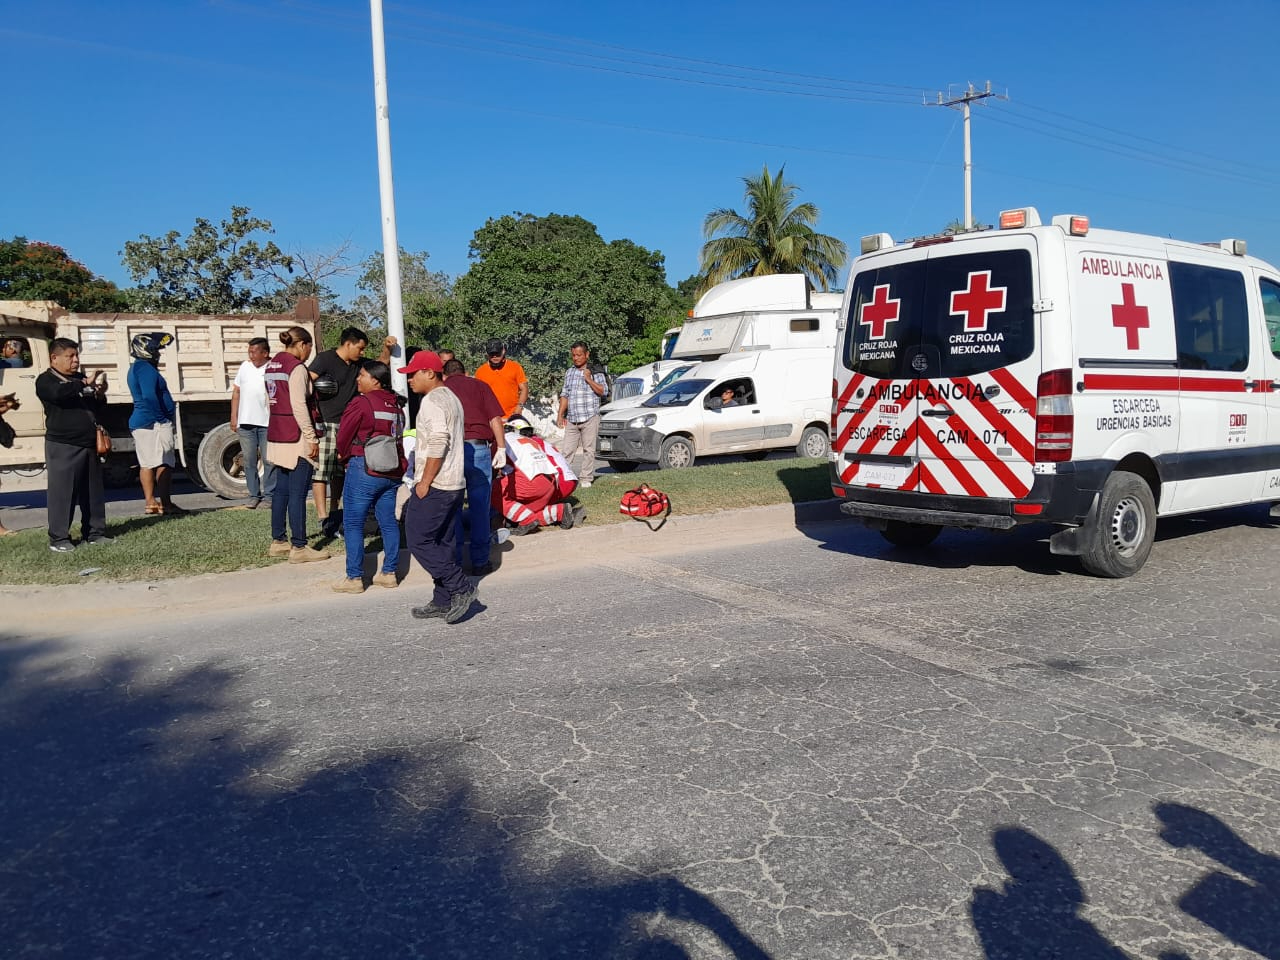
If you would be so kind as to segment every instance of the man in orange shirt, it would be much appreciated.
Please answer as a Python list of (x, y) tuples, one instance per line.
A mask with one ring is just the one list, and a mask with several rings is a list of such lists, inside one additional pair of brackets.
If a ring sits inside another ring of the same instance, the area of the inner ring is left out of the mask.
[(522, 366), (517, 362), (506, 357), (505, 345), (501, 340), (493, 339), (486, 342), (487, 363), (480, 366), (474, 374), (475, 378), (489, 385), (503, 409), (504, 421), (521, 414), (528, 397), (528, 381)]

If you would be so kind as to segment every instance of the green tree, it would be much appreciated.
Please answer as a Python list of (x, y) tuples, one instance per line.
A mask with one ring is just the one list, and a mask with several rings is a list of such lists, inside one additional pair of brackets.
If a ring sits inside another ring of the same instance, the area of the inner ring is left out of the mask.
[[(452, 281), (446, 273), (430, 270), (427, 264), (430, 254), (426, 251), (410, 252), (401, 247), (399, 251), (399, 261), (402, 311), (408, 343), (435, 348), (448, 345), (444, 341), (451, 333), (456, 321), (451, 306)], [(385, 331), (387, 311), (385, 260), (381, 252), (369, 256), (361, 263), (361, 274), (355, 285), (360, 292), (352, 302), (352, 310), (372, 338), (378, 330)]]
[(84, 312), (117, 312), (128, 309), (128, 298), (114, 283), (96, 276), (82, 264), (72, 259), (63, 248), (50, 244), (15, 236), (12, 240), (0, 241), (0, 299), (25, 300), (51, 300), (70, 310)]
[(606, 242), (591, 222), (580, 217), (554, 214), (543, 217), (520, 213), (490, 220), (475, 234), (470, 246), (471, 267), (454, 285), (455, 303), (444, 311), (450, 323), (445, 335), (455, 349), (473, 361), (482, 359), (482, 341), (495, 336), (507, 342), (509, 354), (523, 365), (530, 378), (532, 396), (547, 395), (558, 388), (560, 376), (568, 364), (569, 346), (579, 338), (589, 343), (595, 359), (612, 363), (613, 356), (627, 355), (650, 322), (679, 317), (679, 305), (666, 281), (662, 255), (624, 239)]
[(293, 270), (293, 260), (272, 241), (260, 242), (254, 235), (273, 232), (270, 221), (252, 216), (248, 207), (232, 206), (230, 218), (217, 225), (198, 217), (191, 232), (183, 239), (175, 229), (161, 237), (141, 235), (138, 240), (126, 242), (121, 255), (125, 265), (138, 286), (131, 294), (137, 307), (146, 311), (215, 314), (261, 309)]
[(614, 354), (609, 360), (611, 371), (617, 375), (660, 359), (663, 336), (668, 329), (682, 326), (689, 311), (696, 303), (696, 291), (703, 280), (700, 275), (695, 275), (679, 283), (671, 294), (671, 306), (648, 321), (640, 335), (636, 337), (628, 351)]
[(835, 285), (838, 272), (849, 257), (844, 242), (814, 230), (821, 213), (813, 203), (795, 203), (798, 188), (784, 179), (785, 165), (772, 177), (766, 164), (760, 176), (743, 178), (747, 214), (723, 208), (708, 213), (702, 228), (707, 241), (702, 248), (700, 260), (705, 289), (722, 282), (743, 277), (787, 273), (804, 273), (816, 288), (826, 290)]

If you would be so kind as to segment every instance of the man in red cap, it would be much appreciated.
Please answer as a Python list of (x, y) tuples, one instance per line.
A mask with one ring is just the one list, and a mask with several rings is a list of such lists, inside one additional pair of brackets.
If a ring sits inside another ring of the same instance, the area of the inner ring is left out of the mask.
[(441, 618), (451, 625), (465, 618), (476, 598), (476, 592), (456, 559), (455, 520), (462, 503), (464, 491), (464, 415), (456, 394), (444, 387), (443, 365), (437, 353), (421, 349), (400, 372), (407, 375), (410, 390), (423, 397), (416, 423), (414, 487), (405, 511), (406, 540), (410, 552), (433, 578), (435, 588), (431, 604), (411, 608), (413, 617), (421, 619)]

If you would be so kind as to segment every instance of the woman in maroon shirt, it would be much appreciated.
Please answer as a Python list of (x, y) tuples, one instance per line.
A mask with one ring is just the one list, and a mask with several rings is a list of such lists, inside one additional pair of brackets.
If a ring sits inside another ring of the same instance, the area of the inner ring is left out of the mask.
[[(381, 533), (384, 551), (381, 572), (371, 580), (376, 585), (392, 588), (397, 586), (396, 572), (400, 547), (400, 533), (395, 514), (396, 494), (407, 466), (402, 445), (405, 422), (401, 398), (392, 391), (389, 366), (378, 361), (367, 360), (362, 363), (356, 382), (358, 394), (346, 408), (339, 426), (336, 444), (339, 461), (345, 465), (345, 485), (343, 491), (344, 533), (346, 553), (346, 578), (332, 586), (336, 592), (361, 593), (365, 588), (363, 578), (364, 554), (364, 526), (370, 511), (376, 517)], [(393, 436), (399, 455), (399, 465), (392, 472), (371, 473), (367, 468), (363, 447), (373, 436)]]

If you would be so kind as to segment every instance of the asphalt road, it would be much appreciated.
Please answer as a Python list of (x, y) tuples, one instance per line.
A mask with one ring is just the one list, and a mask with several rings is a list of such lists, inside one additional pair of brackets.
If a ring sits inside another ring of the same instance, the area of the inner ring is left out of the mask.
[(484, 608), (456, 627), (411, 620), (406, 607), (426, 595), (420, 571), (397, 590), (340, 598), (326, 590), (339, 562), (171, 584), (0, 593), (0, 600), (38, 608), (0, 643), (0, 872), (0, 940), (14, 956), (118, 957), (783, 958), (1235, 958), (1280, 956), (1280, 533), (1260, 508), (1165, 524), (1147, 569), (1127, 582), (1089, 579), (1032, 531), (1004, 537), (947, 531), (930, 552), (909, 557), (847, 521), (796, 526), (786, 508), (676, 519), (657, 535), (635, 526), (544, 532), (518, 543), (481, 590)]

